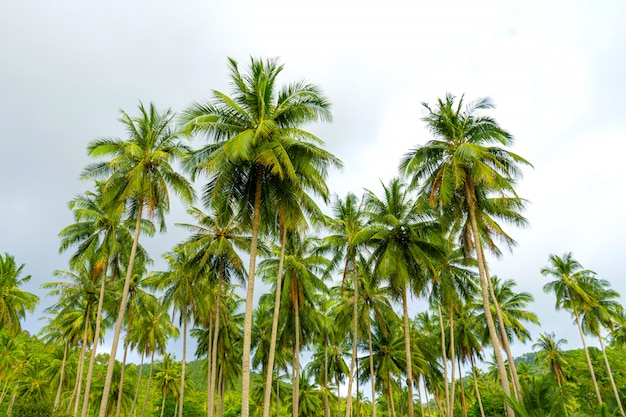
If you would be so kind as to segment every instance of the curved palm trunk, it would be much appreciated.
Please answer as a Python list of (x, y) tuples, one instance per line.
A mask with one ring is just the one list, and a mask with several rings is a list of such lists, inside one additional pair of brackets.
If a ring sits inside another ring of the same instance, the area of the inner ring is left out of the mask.
[(299, 357), (300, 341), (300, 331), (299, 308), (299, 303), (296, 298), (295, 307), (295, 339), (293, 355), (293, 366), (292, 397), (292, 417), (299, 417), (299, 391), (300, 369)]
[(88, 331), (89, 317), (91, 313), (91, 303), (89, 303), (87, 308), (86, 315), (84, 331), (83, 336), (83, 344), (81, 350), (79, 361), (79, 365), (77, 374), (76, 391), (76, 396), (74, 405), (73, 416), (76, 417), (78, 414), (79, 406), (81, 397), (84, 368), (85, 353), (87, 344), (88, 335)]
[(222, 284), (224, 272), (224, 259), (220, 259), (220, 270), (219, 274), (216, 304), (215, 321), (211, 351), (211, 359), (210, 368), (210, 377), (208, 397), (208, 417), (213, 417), (214, 413), (214, 400), (216, 380), (217, 358), (217, 351), (219, 336), (220, 317), (221, 315), (221, 298)]
[(271, 400), (272, 378), (273, 374), (278, 324), (280, 311), (280, 307), (282, 283), (282, 278), (284, 265), (286, 234), (287, 230), (283, 222), (282, 212), (279, 213), (281, 234), (280, 239), (280, 253), (276, 285), (275, 298), (275, 303), (274, 308), (268, 360), (265, 385), (263, 417), (269, 417), (270, 412)]
[(108, 404), (108, 398), (110, 391), (118, 344), (125, 313), (132, 274), (138, 245), (143, 207), (143, 201), (141, 201), (138, 207), (133, 244), (131, 250), (122, 296), (113, 338), (110, 356), (107, 368), (102, 396), (102, 400), (99, 412), (99, 417), (106, 417), (106, 413)]
[(149, 373), (149, 377), (146, 392), (146, 396), (145, 394), (141, 415), (141, 417), (144, 417), (145, 411), (147, 406), (147, 402), (149, 397), (153, 373), (153, 369), (155, 350), (153, 350), (151, 354), (151, 360)]
[(88, 409), (90, 390), (95, 359), (97, 351), (102, 319), (102, 311), (104, 302), (106, 279), (106, 275), (108, 267), (108, 260), (104, 264), (104, 271), (101, 284), (98, 303), (96, 319), (96, 326), (92, 346), (85, 388), (85, 392), (81, 417), (86, 417)]
[(475, 361), (473, 355), (470, 357), (472, 372), (474, 380), (474, 385), (476, 396), (477, 402), (478, 402), (481, 415), (481, 417), (485, 417), (485, 414), (479, 389), (478, 386), (478, 377), (476, 371)]
[(574, 312), (579, 332), (582, 341), (587, 362), (592, 380), (597, 399), (598, 404), (602, 404), (602, 400), (601, 396), (595, 375), (595, 374), (591, 360), (588, 350), (581, 323), (579, 313), (574, 308)]
[(132, 323), (132, 316), (130, 316), (130, 320), (127, 324), (126, 335), (124, 345), (124, 352), (121, 369), (116, 408), (116, 412), (115, 417), (119, 417), (121, 412), (122, 399), (123, 395), (123, 389), (125, 377), (126, 364), (127, 360), (128, 349), (130, 344), (130, 334)]
[(353, 318), (353, 328), (352, 355), (349, 376), (349, 380), (347, 394), (346, 417), (351, 417), (352, 413), (352, 387), (353, 379), (357, 358), (358, 328), (358, 278), (357, 274), (356, 257), (353, 261), (354, 275), (353, 279), (354, 283), (354, 295)]
[(607, 357), (605, 347), (601, 336), (598, 336), (599, 341), (602, 351), (606, 367), (607, 367), (609, 377), (614, 394), (622, 416), (625, 416), (624, 410), (620, 398), (619, 393), (616, 386), (612, 373), (611, 367)]
[(257, 252), (261, 202), (262, 182), (262, 169), (257, 166), (257, 173), (255, 195), (251, 238), (250, 257), (248, 276), (248, 286), (247, 291), (244, 324), (243, 354), (242, 361), (242, 404), (241, 417), (249, 417), (250, 371), (251, 340), (252, 326), (252, 307), (254, 295), (254, 282)]
[(443, 363), (444, 379), (444, 389), (446, 409), (446, 416), (450, 417), (450, 412), (452, 409), (450, 398), (448, 372), (448, 365), (447, 352), (445, 340), (445, 329), (444, 325), (442, 312), (440, 303), (437, 303), (437, 307), (439, 319), (439, 323), (441, 336), (441, 346)]
[(500, 306), (495, 294), (490, 275), (488, 266), (483, 253), (483, 260), (485, 268), (485, 272), (490, 293), (491, 299), (495, 309), (501, 336), (502, 345), (505, 351), (509, 363), (509, 367), (514, 394), (517, 400), (521, 400), (521, 389), (517, 372), (515, 361), (511, 351), (507, 333), (505, 327), (503, 318)]
[(414, 417), (413, 396), (413, 384), (412, 363), (412, 359), (410, 343), (410, 330), (408, 312), (407, 298), (406, 287), (404, 287), (402, 293), (404, 323), (406, 359), (407, 377), (408, 403), (408, 417)]
[(166, 397), (166, 388), (167, 387), (163, 386), (162, 393), (162, 397), (161, 412), (160, 417), (163, 417), (164, 412), (164, 408)]
[[(510, 395), (510, 391), (506, 369), (502, 355), (499, 339), (491, 313), (489, 292), (486, 274), (485, 261), (482, 245), (476, 219), (474, 197), (475, 193), (467, 182), (465, 188), (470, 218), (473, 237), (478, 265), (483, 303), (483, 307), (491, 341), (493, 345), (501, 383), (503, 391), (506, 396)], [(508, 417), (514, 417), (514, 412), (510, 406), (506, 405), (506, 412)]]
[(145, 355), (145, 351), (143, 351), (141, 356), (140, 365), (138, 372), (138, 376), (136, 390), (130, 410), (128, 414), (129, 416), (133, 416), (133, 415), (135, 408), (139, 395), (140, 387), (142, 376), (142, 372), (144, 361)]
[[(55, 398), (53, 409), (57, 411), (59, 405), (62, 389), (64, 377), (68, 351), (69, 347), (69, 343), (70, 342), (66, 341), (64, 349), (64, 354), (61, 366), (60, 376), (59, 380), (59, 384)], [(0, 404), (4, 396), (0, 394)], [(5, 387), (6, 389), (6, 384)]]
[(178, 408), (178, 415), (183, 416), (184, 397), (185, 375), (186, 356), (187, 344), (187, 308), (183, 307), (183, 345), (182, 360), (181, 377), (180, 394)]
[(375, 380), (375, 376), (373, 354), (373, 347), (371, 325), (371, 321), (368, 315), (368, 339), (369, 355), (370, 369), (371, 389), (372, 413), (372, 417), (376, 417), (376, 397)]

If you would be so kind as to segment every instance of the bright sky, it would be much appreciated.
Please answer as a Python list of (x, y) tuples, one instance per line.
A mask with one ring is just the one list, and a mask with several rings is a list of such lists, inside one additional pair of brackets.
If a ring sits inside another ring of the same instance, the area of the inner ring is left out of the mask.
[[(365, 187), (378, 193), (380, 180), (386, 182), (397, 173), (399, 159), (409, 149), (430, 139), (422, 121), (422, 102), (432, 102), (450, 92), (471, 99), (489, 95), (498, 107), (490, 114), (517, 138), (514, 150), (534, 164), (518, 187), (520, 195), (530, 201), (526, 214), (531, 226), (526, 230), (507, 229), (520, 243), (517, 249), (491, 265), (492, 273), (518, 281), (517, 289), (531, 292), (537, 300), (531, 307), (538, 315), (544, 327), (532, 329), (535, 337), (543, 330), (569, 340), (568, 349), (580, 346), (579, 337), (567, 314), (553, 312), (554, 298), (541, 292), (546, 281), (539, 272), (552, 252), (560, 255), (571, 250), (584, 267), (594, 270), (621, 293), (626, 295), (624, 235), (623, 155), (626, 148), (626, 122), (621, 103), (626, 94), (626, 26), (626, 3), (620, 0), (582, 1), (350, 1), (346, 0), (286, 1), (125, 1), (91, 2), (63, 0), (44, 2), (8, 0), (0, 16), (0, 139), (2, 146), (0, 169), (0, 252), (10, 252), (33, 278), (26, 289), (44, 295), (38, 286), (52, 279), (52, 271), (67, 268), (66, 255), (58, 256), (58, 232), (73, 221), (66, 202), (91, 187), (77, 178), (87, 163), (86, 145), (96, 137), (124, 135), (117, 119), (121, 108), (134, 115), (139, 100), (180, 111), (192, 102), (207, 99), (212, 88), (228, 92), (226, 56), (234, 57), (244, 68), (250, 57), (279, 57), (286, 67), (280, 80), (284, 83), (303, 78), (320, 85), (333, 104), (334, 124), (309, 127), (326, 141), (327, 148), (344, 161), (344, 170), (331, 173), (328, 183), (332, 191), (343, 197), (348, 190), (360, 194)], [(178, 204), (169, 219), (170, 233), (147, 243), (155, 260), (184, 236), (172, 223), (189, 220)], [(28, 318), (26, 328), (36, 332), (43, 323), (37, 319), (53, 301), (43, 298), (35, 317)], [(515, 342), (516, 355), (531, 350)]]

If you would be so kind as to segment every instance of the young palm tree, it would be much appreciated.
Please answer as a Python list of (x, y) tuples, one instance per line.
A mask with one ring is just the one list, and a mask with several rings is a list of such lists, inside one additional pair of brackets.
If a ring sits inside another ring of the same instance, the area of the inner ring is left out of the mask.
[(255, 270), (263, 194), (268, 192), (267, 186), (272, 178), (291, 183), (288, 190), (327, 190), (324, 181), (327, 168), (332, 165), (340, 166), (339, 160), (319, 147), (321, 140), (299, 127), (308, 122), (330, 120), (329, 103), (316, 86), (302, 82), (293, 83), (279, 90), (276, 84), (277, 77), (284, 67), (273, 60), (262, 60), (252, 58), (247, 74), (241, 74), (235, 60), (229, 59), (232, 96), (213, 90), (213, 100), (206, 104), (194, 104), (184, 113), (183, 121), (189, 133), (202, 132), (213, 141), (192, 156), (188, 163), (194, 177), (199, 174), (205, 174), (210, 178), (205, 193), (212, 200), (240, 204), (240, 214), (250, 220), (252, 233), (245, 316), (242, 367), (242, 417), (249, 417), (250, 369), (250, 353)]
[(169, 211), (169, 186), (184, 201), (190, 203), (194, 197), (193, 189), (189, 181), (175, 171), (171, 164), (189, 152), (189, 148), (178, 139), (178, 132), (171, 129), (171, 123), (174, 116), (171, 110), (160, 113), (152, 103), (147, 109), (141, 102), (139, 108), (140, 115), (134, 118), (122, 111), (121, 123), (125, 126), (128, 136), (127, 140), (107, 138), (98, 139), (88, 145), (89, 154), (94, 157), (113, 157), (108, 161), (94, 163), (86, 167), (82, 177), (107, 180), (102, 189), (105, 204), (119, 205), (125, 202), (135, 221), (133, 244), (131, 248), (120, 306), (113, 336), (111, 352), (106, 374), (99, 417), (105, 417), (119, 339), (126, 309), (126, 305), (139, 239), (142, 218), (144, 214), (149, 218), (156, 219), (164, 230), (164, 214)]
[(0, 253), (0, 293), (3, 295), (0, 298), (0, 330), (6, 329), (11, 334), (18, 334), (21, 330), (20, 320), (23, 319), (28, 311), (33, 312), (40, 298), (34, 294), (21, 290), (20, 287), (31, 279), (31, 275), (20, 277), (22, 272), (24, 265), (17, 266), (13, 257), (6, 252), (3, 257)]
[[(494, 347), (503, 390), (506, 394), (510, 392), (500, 345), (493, 318), (490, 311), (488, 283), (485, 259), (477, 217), (477, 191), (481, 190), (519, 200), (514, 188), (516, 178), (520, 176), (518, 165), (531, 165), (525, 159), (505, 149), (494, 145), (508, 146), (512, 144), (512, 136), (498, 125), (491, 117), (475, 114), (479, 111), (493, 108), (491, 101), (485, 98), (476, 100), (463, 111), (463, 96), (456, 103), (453, 95), (447, 94), (445, 100), (439, 99), (436, 107), (432, 108), (427, 104), (424, 105), (428, 113), (424, 120), (436, 139), (429, 141), (426, 145), (417, 147), (405, 155), (400, 166), (401, 171), (412, 176), (412, 186), (421, 186), (422, 193), (428, 196), (431, 205), (446, 208), (457, 202), (459, 195), (463, 203), (462, 210), (467, 213), (470, 220), (472, 241), (478, 265), (484, 309), (491, 341)], [(506, 415), (513, 416), (512, 410), (508, 407)]]
[(539, 337), (537, 343), (533, 344), (533, 349), (537, 348), (541, 350), (537, 355), (537, 360), (545, 363), (556, 380), (559, 387), (561, 387), (566, 380), (566, 374), (565, 369), (567, 364), (560, 346), (568, 342), (564, 339), (556, 340), (554, 333), (542, 333)]
[(418, 212), (415, 201), (411, 199), (404, 184), (397, 178), (392, 180), (388, 186), (383, 186), (383, 197), (381, 198), (368, 190), (366, 198), (366, 210), (370, 218), (373, 231), (370, 239), (373, 250), (371, 258), (374, 265), (374, 273), (389, 281), (390, 287), (402, 300), (406, 354), (408, 401), (408, 417), (414, 417), (413, 394), (413, 385), (415, 381), (412, 369), (411, 345), (408, 306), (408, 294), (422, 295), (426, 287), (426, 270), (435, 273), (435, 260), (441, 256), (441, 250), (431, 239), (434, 231), (438, 230), (438, 226), (428, 218), (424, 218), (424, 213)]

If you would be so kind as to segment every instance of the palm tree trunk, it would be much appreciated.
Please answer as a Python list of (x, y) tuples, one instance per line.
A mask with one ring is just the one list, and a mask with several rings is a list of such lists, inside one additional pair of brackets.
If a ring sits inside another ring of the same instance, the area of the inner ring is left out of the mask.
[(418, 377), (416, 382), (417, 388), (417, 392), (419, 404), (420, 412), (421, 417), (424, 417), (424, 411), (421, 393), (420, 382), (420, 377)]
[(104, 301), (106, 280), (108, 265), (108, 260), (104, 262), (102, 281), (100, 288), (96, 319), (96, 326), (92, 346), (85, 388), (85, 392), (81, 417), (86, 417), (88, 409), (90, 390), (94, 365), (96, 356), (100, 332), (102, 316), (102, 312)]
[(389, 398), (389, 402), (391, 406), (391, 415), (392, 417), (396, 417), (395, 407), (391, 386), (391, 379), (390, 372), (388, 372), (387, 375), (387, 385)]
[[(133, 416), (133, 415), (139, 394), (141, 381), (142, 377), (142, 370), (144, 362), (145, 354), (145, 350), (143, 350), (141, 355), (140, 366), (138, 372), (138, 376), (136, 390), (130, 410), (128, 414), (129, 416)], [(120, 392), (122, 391), (121, 389)]]
[(287, 230), (283, 217), (283, 213), (279, 211), (281, 237), (280, 235), (280, 252), (278, 269), (275, 294), (275, 303), (274, 308), (268, 360), (267, 367), (264, 396), (264, 402), (263, 417), (269, 417), (270, 412), (271, 400), (272, 378), (273, 374), (275, 354), (281, 299), (282, 279), (284, 264), (286, 236)]
[(208, 417), (213, 417), (215, 407), (214, 406), (214, 400), (216, 380), (217, 358), (217, 351), (219, 336), (219, 331), (221, 311), (221, 298), (222, 284), (224, 272), (224, 261), (223, 257), (220, 261), (220, 270), (219, 272), (215, 316), (215, 321), (211, 351), (210, 378), (208, 398)]
[(99, 417), (106, 417), (106, 413), (108, 404), (108, 398), (110, 391), (118, 344), (125, 313), (128, 296), (138, 244), (141, 224), (141, 220), (143, 208), (143, 201), (140, 201), (137, 210), (137, 217), (134, 236), (124, 286), (114, 333), (113, 338), (110, 356), (107, 368), (102, 396), (102, 400), (99, 412)]
[(181, 380), (180, 391), (179, 408), (178, 415), (183, 417), (184, 397), (185, 375), (186, 356), (187, 344), (187, 321), (188, 319), (187, 314), (187, 310), (186, 306), (183, 306), (183, 348), (182, 357)]
[(292, 387), (292, 417), (299, 417), (299, 392), (300, 370), (299, 356), (300, 340), (300, 330), (299, 307), (299, 301), (296, 296), (294, 318), (295, 322), (295, 340), (293, 354), (293, 368), (292, 372), (293, 376)]
[(432, 416), (429, 397), (427, 387), (426, 381), (425, 377), (421, 376), (424, 381), (424, 393), (426, 401), (426, 405), (427, 413), (429, 417), (433, 417)]
[(339, 377), (337, 374), (335, 380), (336, 378), (337, 392), (337, 416), (340, 417), (341, 415), (340, 405), (341, 403)]
[(463, 411), (464, 417), (467, 417), (467, 406), (464, 387), (462, 374), (461, 369), (461, 356), (457, 356), (457, 362), (459, 373), (459, 383), (461, 394), (462, 407)]
[[(449, 308), (449, 316), (450, 324), (449, 322), (450, 330), (450, 353), (451, 375), (451, 385), (450, 402), (449, 417), (453, 416), (455, 401), (455, 350), (454, 327), (454, 319), (452, 303)], [(460, 372), (460, 366), (459, 368), (459, 374)]]
[[(491, 312), (488, 285), (487, 281), (484, 254), (476, 220), (474, 199), (475, 193), (469, 183), (465, 183), (465, 188), (470, 218), (473, 237), (478, 265), (483, 303), (483, 307), (491, 341), (493, 346), (503, 391), (506, 396), (510, 395), (510, 389), (506, 369), (502, 355), (499, 339)], [(508, 417), (516, 416), (510, 406), (506, 405), (506, 413)]]
[(580, 318), (578, 311), (574, 308), (574, 313), (583, 345), (585, 354), (593, 384), (597, 399), (598, 404), (602, 404), (602, 400), (601, 396), (595, 375), (595, 374), (591, 360), (588, 350), (581, 323)]
[(242, 404), (241, 417), (249, 417), (250, 371), (251, 373), (250, 365), (253, 303), (254, 299), (254, 283), (260, 219), (261, 197), (263, 178), (262, 167), (257, 167), (257, 173), (253, 214), (252, 230), (251, 235), (250, 260), (248, 274), (248, 281), (244, 322), (243, 356), (242, 359)]
[(483, 253), (483, 258), (486, 276), (492, 302), (495, 309), (501, 336), (502, 345), (506, 353), (510, 371), (514, 394), (517, 400), (521, 400), (521, 389), (517, 372), (515, 361), (511, 351), (509, 342), (500, 306), (495, 294), (490, 275), (488, 266)]
[(148, 383), (142, 409), (141, 417), (144, 417), (145, 411), (147, 407), (147, 402), (149, 397), (153, 372), (154, 357), (155, 353), (155, 349), (153, 349), (151, 355), (151, 362), (150, 366)]
[(402, 291), (403, 312), (404, 318), (404, 332), (406, 356), (407, 379), (408, 399), (408, 417), (414, 417), (413, 396), (413, 384), (412, 363), (412, 359), (410, 343), (410, 330), (408, 313), (407, 296), (406, 286)]
[[(68, 351), (69, 347), (69, 343), (67, 340), (65, 343), (63, 360), (62, 361), (59, 382), (59, 384), (55, 398), (53, 409), (55, 411), (57, 411), (59, 405), (63, 384), (64, 377), (67, 358)], [(0, 394), (0, 404), (4, 396)], [(6, 389), (6, 383), (5, 386)]]
[(450, 411), (452, 408), (450, 401), (449, 385), (448, 370), (448, 363), (446, 350), (445, 335), (445, 329), (443, 321), (443, 317), (440, 303), (437, 303), (437, 307), (439, 319), (439, 323), (441, 336), (441, 345), (443, 365), (444, 377), (444, 389), (446, 409), (446, 416), (449, 417), (450, 415)]
[(358, 328), (358, 282), (356, 258), (354, 258), (353, 261), (354, 300), (353, 313), (353, 328), (352, 355), (349, 376), (349, 380), (347, 394), (346, 417), (352, 417), (352, 387), (353, 379), (357, 358)]
[(328, 340), (327, 336), (324, 336), (324, 384), (325, 388), (324, 395), (325, 417), (330, 417), (329, 391), (328, 382)]
[(604, 344), (600, 335), (598, 337), (607, 369), (612, 388), (618, 405), (622, 416), (626, 416), (620, 399), (619, 393), (616, 386), (612, 373), (611, 367), (607, 356)]
[(81, 397), (84, 368), (84, 364), (86, 345), (87, 347), (89, 318), (91, 313), (91, 303), (89, 303), (87, 307), (83, 337), (83, 346), (82, 344), (79, 360), (76, 385), (77, 385), (75, 402), (74, 404), (73, 417), (77, 417)]
[(126, 334), (124, 344), (124, 353), (123, 357), (119, 383), (118, 393), (116, 407), (116, 412), (115, 417), (119, 417), (121, 412), (122, 399), (123, 395), (123, 389), (124, 383), (127, 358), (128, 351), (130, 344), (130, 334), (132, 318), (132, 314), (128, 323), (127, 322)]
[[(211, 412), (211, 407), (209, 407), (209, 400), (211, 396), (211, 384), (212, 366), (213, 360), (212, 362), (213, 351), (212, 346), (208, 346), (207, 353), (207, 417), (211, 416), (215, 411), (215, 406)], [(208, 328), (209, 326), (209, 340), (213, 340), (214, 330), (214, 323), (213, 318), (210, 318)], [(215, 399), (215, 390), (214, 390), (213, 399), (213, 403)], [(219, 288), (219, 282), (218, 285)]]
[(375, 377), (373, 351), (371, 324), (370, 316), (368, 316), (368, 337), (369, 357), (370, 375), (371, 387), (371, 391), (372, 397), (371, 395), (372, 409), (372, 417), (376, 417), (376, 400)]
[(476, 396), (477, 402), (478, 402), (481, 415), (481, 417), (485, 417), (485, 414), (479, 389), (478, 384), (478, 377), (476, 371), (475, 361), (473, 355), (470, 356), (470, 357), (472, 372), (474, 380), (474, 385)]
[(167, 387), (163, 386), (162, 393), (162, 397), (161, 412), (160, 417), (163, 417), (164, 412), (164, 408), (166, 397), (166, 388)]

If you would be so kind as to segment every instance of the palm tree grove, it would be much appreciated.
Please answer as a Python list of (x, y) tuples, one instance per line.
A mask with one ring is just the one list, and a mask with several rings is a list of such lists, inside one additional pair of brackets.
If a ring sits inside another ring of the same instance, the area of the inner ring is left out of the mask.
[[(14, 417), (453, 417), (626, 416), (626, 314), (607, 278), (580, 264), (573, 253), (545, 253), (545, 265), (535, 273), (558, 311), (565, 311), (580, 339), (568, 341), (583, 348), (570, 350), (557, 328), (533, 335), (528, 327), (540, 325), (542, 317), (529, 309), (534, 295), (518, 289), (515, 281), (491, 272), (489, 262), (516, 248), (515, 229), (530, 225), (524, 214), (528, 202), (518, 192), (523, 173), (533, 168), (530, 161), (512, 151), (513, 135), (497, 122), (492, 100), (448, 93), (422, 103), (421, 128), (428, 140), (404, 151), (392, 179), (338, 196), (325, 182), (343, 164), (310, 129), (320, 123), (332, 123), (331, 103), (317, 84), (280, 78), (284, 67), (277, 59), (250, 58), (246, 65), (227, 59), (229, 91), (212, 90), (207, 100), (192, 103), (179, 112), (145, 101), (119, 114), (124, 136), (95, 138), (86, 149), (91, 162), (78, 173), (86, 188), (67, 198), (72, 222), (58, 232), (58, 251), (68, 257), (67, 268), (54, 271), (40, 289), (47, 295), (41, 331), (32, 335), (21, 325), (43, 300), (22, 288), (31, 279), (22, 263), (8, 252), (0, 253), (0, 415)], [(164, 237), (168, 226), (187, 236), (164, 253), (150, 253), (143, 242)], [(166, 225), (172, 203), (184, 206), (188, 221)], [(510, 345), (527, 344), (528, 353), (515, 357)], [(182, 350), (173, 348), (173, 340), (182, 341)]]

